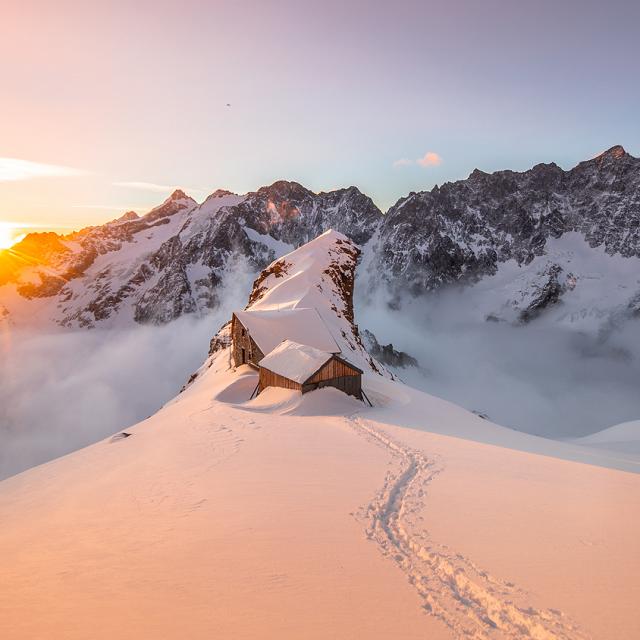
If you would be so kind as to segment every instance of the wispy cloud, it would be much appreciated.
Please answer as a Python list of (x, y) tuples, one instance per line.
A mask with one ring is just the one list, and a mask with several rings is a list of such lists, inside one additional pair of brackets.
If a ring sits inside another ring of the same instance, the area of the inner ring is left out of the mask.
[(151, 208), (158, 205), (153, 204), (145, 205), (136, 204), (138, 205), (129, 204), (131, 205), (111, 205), (89, 204), (82, 204), (78, 205), (72, 205), (72, 208), (79, 209), (91, 209), (111, 211), (126, 211), (138, 209), (142, 210), (146, 209)]
[[(40, 223), (24, 222), (20, 221), (0, 221), (0, 227), (15, 229), (52, 229), (51, 225), (44, 224)], [(73, 227), (57, 226), (54, 228), (63, 229), (69, 229)]]
[(12, 158), (0, 158), (0, 182), (15, 181), (49, 177), (67, 177), (85, 175), (89, 173), (87, 171), (65, 166), (48, 164), (33, 162), (28, 160)]
[(427, 151), (423, 157), (417, 159), (417, 163), (421, 166), (425, 167), (441, 165), (442, 159), (440, 155), (432, 151)]
[(410, 166), (416, 164), (423, 167), (439, 166), (442, 162), (442, 157), (437, 153), (433, 151), (427, 151), (425, 155), (415, 160), (416, 161), (406, 158), (401, 158), (393, 162), (393, 166), (396, 168), (400, 168)]
[(166, 185), (155, 183), (140, 181), (121, 181), (112, 183), (115, 186), (132, 189), (148, 191), (159, 193), (170, 193), (179, 188), (183, 189), (188, 193), (206, 193), (206, 190), (198, 188), (193, 188), (181, 187), (177, 185)]

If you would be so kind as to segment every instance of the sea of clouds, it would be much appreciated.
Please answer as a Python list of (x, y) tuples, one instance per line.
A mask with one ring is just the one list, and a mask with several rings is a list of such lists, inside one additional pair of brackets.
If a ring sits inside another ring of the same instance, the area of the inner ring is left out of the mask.
[(65, 333), (39, 334), (12, 332), (10, 347), (5, 346), (0, 369), (0, 477), (5, 477), (108, 436), (149, 416), (175, 395), (207, 356), (209, 341), (221, 324), (219, 317), (209, 316), (201, 319), (183, 318), (162, 327), (136, 327), (114, 330), (78, 330)]
[(487, 322), (475, 314), (473, 297), (468, 291), (429, 296), (421, 299), (404, 299), (389, 307), (383, 298), (357, 300), (357, 316), (362, 327), (371, 329), (381, 344), (390, 343), (418, 359), (420, 368), (407, 368), (397, 371), (404, 381), (427, 392), (454, 402), (470, 410), (486, 414), (493, 422), (529, 433), (555, 438), (581, 437), (625, 421), (640, 418), (640, 320), (631, 318), (604, 331), (582, 331), (541, 317), (527, 325), (516, 326), (505, 322)]
[[(384, 298), (356, 298), (356, 318), (362, 329), (371, 329), (382, 344), (389, 343), (419, 359), (420, 369), (408, 368), (398, 372), (405, 382), (487, 416), (496, 423), (530, 433), (556, 438), (579, 437), (628, 420), (640, 419), (640, 320), (624, 322), (605, 334), (575, 331), (542, 318), (525, 326), (479, 321), (473, 313), (469, 296), (441, 295), (400, 301), (399, 308), (390, 308)], [(58, 331), (54, 333), (31, 333), (14, 331), (3, 336), (0, 364), (0, 479), (101, 439), (148, 417), (174, 396), (207, 356), (210, 339), (236, 308), (244, 308), (253, 275), (240, 267), (229, 275), (220, 309), (202, 318), (184, 317), (165, 326), (133, 326), (125, 329)]]

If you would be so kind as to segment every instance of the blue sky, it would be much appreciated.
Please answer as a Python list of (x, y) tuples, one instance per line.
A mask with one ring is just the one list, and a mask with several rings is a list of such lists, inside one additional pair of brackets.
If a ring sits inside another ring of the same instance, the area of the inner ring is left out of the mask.
[[(173, 186), (182, 186), (199, 200), (219, 186), (243, 192), (282, 178), (296, 180), (317, 191), (355, 184), (385, 209), (407, 192), (466, 177), (472, 170), (525, 169), (537, 163), (554, 161), (567, 168), (617, 143), (640, 156), (640, 84), (638, 80), (640, 4), (631, 2), (334, 2), (253, 1), (219, 2), (119, 2), (51, 3), (26, 0), (5, 11), (0, 42), (0, 70), (3, 80), (3, 99), (0, 103), (0, 158), (5, 158), (5, 174), (0, 160), (0, 221), (60, 227), (96, 224), (132, 207), (142, 210), (162, 200)], [(50, 171), (15, 173), (14, 159), (51, 167)], [(429, 152), (431, 161), (417, 163)]]

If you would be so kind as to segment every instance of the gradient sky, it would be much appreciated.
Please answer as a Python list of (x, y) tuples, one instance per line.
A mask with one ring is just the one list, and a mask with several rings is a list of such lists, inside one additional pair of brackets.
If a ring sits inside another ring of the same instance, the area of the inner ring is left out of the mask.
[(56, 227), (78, 227), (105, 221), (130, 208), (142, 211), (164, 199), (173, 186), (181, 186), (199, 200), (218, 187), (244, 192), (281, 178), (296, 180), (317, 191), (355, 184), (385, 209), (403, 194), (467, 176), (475, 166), (488, 171), (504, 168), (523, 170), (541, 161), (554, 161), (567, 168), (617, 143), (640, 156), (639, 2), (544, 1), (392, 2), (273, 0), (123, 2), (0, 0), (0, 160), (0, 185), (0, 221)]

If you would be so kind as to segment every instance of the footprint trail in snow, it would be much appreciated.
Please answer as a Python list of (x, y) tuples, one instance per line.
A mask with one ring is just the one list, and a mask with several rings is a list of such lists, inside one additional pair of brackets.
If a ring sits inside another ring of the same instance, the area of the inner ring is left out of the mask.
[(482, 640), (531, 638), (537, 640), (586, 640), (589, 636), (559, 611), (550, 609), (537, 609), (525, 604), (527, 593), (514, 585), (490, 575), (463, 556), (446, 547), (431, 540), (428, 531), (413, 532), (410, 519), (423, 508), (428, 486), (444, 468), (437, 459), (428, 459), (422, 452), (400, 443), (364, 419), (354, 418), (352, 425), (370, 439), (387, 450), (400, 465), (398, 471), (388, 473), (383, 486), (369, 505), (362, 510), (369, 523), (366, 535), (378, 544), (385, 555), (393, 559), (406, 574), (423, 600), (425, 610), (438, 618), (452, 630), (456, 637)]

